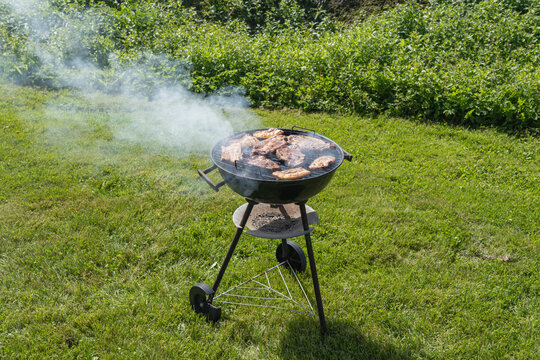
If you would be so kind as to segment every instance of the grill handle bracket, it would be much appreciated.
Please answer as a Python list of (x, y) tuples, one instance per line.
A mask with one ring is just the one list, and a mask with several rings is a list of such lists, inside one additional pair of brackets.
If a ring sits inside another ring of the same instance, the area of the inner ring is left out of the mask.
[(353, 155), (352, 155), (348, 152), (344, 150), (343, 151), (344, 155), (344, 159), (349, 160), (347, 161), (352, 161), (353, 157)]
[(220, 187), (226, 184), (225, 180), (222, 181), (216, 184), (205, 174), (207, 174), (217, 168), (217, 167), (214, 163), (214, 165), (204, 170), (198, 170), (199, 175), (204, 181), (208, 183), (208, 184), (214, 191), (218, 192)]

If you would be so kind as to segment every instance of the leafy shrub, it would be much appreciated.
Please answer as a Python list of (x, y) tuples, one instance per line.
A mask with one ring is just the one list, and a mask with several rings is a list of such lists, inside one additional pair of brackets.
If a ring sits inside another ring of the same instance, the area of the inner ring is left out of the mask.
[[(496, 0), (439, 2), (424, 9), (414, 6), (400, 6), (383, 14), (349, 26), (300, 26), (306, 13), (298, 3), (289, 0), (290, 7), (283, 13), (269, 12), (264, 15), (264, 31), (254, 32), (249, 22), (233, 19), (224, 23), (203, 21), (194, 11), (183, 6), (180, 1), (143, 1), (125, 0), (116, 8), (100, 4), (89, 6), (81, 1), (50, 16), (53, 29), (59, 29), (47, 38), (62, 64), (69, 64), (70, 60), (86, 56), (101, 72), (101, 80), (110, 79), (120, 63), (151, 61), (147, 53), (163, 54), (164, 61), (152, 61), (148, 68), (165, 77), (186, 83), (184, 73), (188, 68), (191, 75), (190, 89), (195, 92), (210, 93), (241, 86), (254, 106), (273, 108), (298, 108), (307, 111), (339, 111), (365, 114), (384, 113), (473, 126), (498, 126), (510, 129), (540, 128), (539, 104), (540, 100), (540, 33), (539, 0), (513, 0)], [(0, 38), (4, 60), (0, 64), (7, 75), (32, 84), (54, 80), (54, 69), (46, 69), (42, 58), (30, 44), (34, 41), (29, 19), (17, 17), (4, 7), (0, 9)], [(69, 46), (65, 31), (84, 34), (76, 46)], [(211, 3), (216, 5), (228, 3), (224, 0)], [(262, 6), (260, 2), (250, 2), (255, 6)]]
[[(499, 0), (499, 1), (503, 7), (516, 11), (523, 13), (530, 11), (534, 11), (538, 12), (539, 2), (538, 0)], [(431, 0), (431, 5), (446, 5), (450, 4), (459, 6), (464, 5), (479, 4), (484, 0)]]
[(298, 29), (311, 26), (326, 24), (327, 20), (324, 10), (319, 7), (320, 1), (312, 0), (186, 0), (184, 5), (197, 9), (203, 18), (215, 22), (226, 23), (230, 21), (240, 21), (246, 24), (252, 33), (261, 31), (272, 32), (278, 31), (284, 28), (294, 28)]

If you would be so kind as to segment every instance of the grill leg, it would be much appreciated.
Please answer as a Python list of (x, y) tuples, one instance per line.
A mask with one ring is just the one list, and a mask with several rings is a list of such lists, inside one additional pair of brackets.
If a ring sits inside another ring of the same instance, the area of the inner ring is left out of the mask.
[[(306, 245), (308, 253), (310, 268), (312, 276), (317, 305), (318, 314), (320, 322), (321, 327), (321, 331), (323, 334), (327, 333), (327, 329), (320, 291), (319, 284), (313, 251), (312, 246), (310, 233), (309, 232), (305, 234)], [(298, 204), (300, 208), (303, 227), (305, 231), (309, 230), (309, 225), (306, 211), (305, 202), (303, 202)]]
[(211, 303), (215, 294), (217, 293), (217, 290), (231, 258), (234, 252), (236, 246), (239, 240), (251, 212), (255, 204), (256, 203), (248, 199), (248, 205), (246, 210), (243, 216), (239, 227), (238, 227), (235, 235), (228, 251), (221, 267), (217, 277), (213, 285), (214, 294), (210, 295), (209, 302)]
[(286, 239), (282, 239), (282, 257), (283, 259), (287, 259), (288, 257), (288, 248), (287, 241)]

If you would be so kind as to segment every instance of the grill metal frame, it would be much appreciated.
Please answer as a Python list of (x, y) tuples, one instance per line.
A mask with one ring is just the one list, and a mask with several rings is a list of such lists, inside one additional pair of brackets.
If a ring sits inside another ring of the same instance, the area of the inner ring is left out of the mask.
[[(298, 130), (294, 129), (282, 129), (286, 135), (302, 135), (315, 137), (335, 145), (334, 149), (336, 160), (334, 164), (327, 168), (305, 177), (293, 180), (281, 180), (264, 178), (260, 172), (254, 173), (260, 177), (255, 177), (247, 171), (239, 172), (238, 165), (231, 168), (221, 160), (221, 146), (229, 144), (230, 140), (262, 129), (245, 131), (220, 140), (213, 148), (210, 154), (214, 165), (207, 169), (199, 171), (199, 175), (217, 192), (221, 186), (226, 184), (234, 191), (246, 198), (247, 203), (242, 209), (241, 219), (234, 221), (237, 227), (235, 235), (212, 287), (204, 283), (195, 284), (190, 290), (189, 295), (190, 303), (196, 313), (204, 315), (210, 321), (218, 321), (221, 315), (221, 308), (217, 307), (211, 303), (221, 295), (215, 296), (242, 233), (248, 222), (251, 213), (257, 203), (270, 204), (278, 207), (285, 218), (292, 218), (282, 204), (296, 203), (300, 211), (300, 216), (302, 227), (300, 232), (291, 233), (279, 232), (270, 238), (281, 238), (282, 242), (276, 250), (276, 257), (281, 265), (286, 263), (297, 271), (304, 271), (306, 264), (305, 254), (300, 246), (295, 242), (286, 240), (287, 237), (304, 235), (306, 244), (321, 330), (323, 334), (327, 333), (327, 329), (312, 245), (311, 236), (310, 220), (308, 216), (306, 201), (319, 192), (329, 183), (335, 171), (342, 163), (344, 159), (351, 161), (353, 157), (333, 141), (313, 131)], [(224, 180), (215, 185), (206, 175), (217, 168)], [(258, 236), (268, 237), (267, 233), (252, 234)], [(311, 159), (305, 159), (304, 165)]]

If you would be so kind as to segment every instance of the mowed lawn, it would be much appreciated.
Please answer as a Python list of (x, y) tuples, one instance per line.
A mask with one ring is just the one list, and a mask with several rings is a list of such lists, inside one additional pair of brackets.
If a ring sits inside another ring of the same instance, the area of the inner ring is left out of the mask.
[[(6, 85), (0, 88), (0, 359), (390, 359), (537, 359), (540, 352), (540, 228), (539, 139), (532, 137), (511, 135), (492, 129), (471, 129), (385, 117), (371, 118), (290, 112), (256, 112), (265, 126), (303, 126), (329, 136), (355, 157), (342, 165), (327, 188), (307, 203), (318, 212), (320, 223), (312, 234), (329, 334), (321, 338), (317, 318), (285, 311), (223, 305), (222, 321), (211, 325), (195, 315), (189, 306), (188, 291), (197, 282), (213, 283), (235, 231), (231, 218), (235, 209), (246, 201), (225, 186), (217, 194), (198, 178), (196, 171), (212, 164), (207, 153), (190, 154), (170, 148), (137, 144), (116, 138), (108, 103), (91, 103), (67, 92), (55, 92)], [(276, 241), (256, 238), (243, 235), (222, 283), (223, 290), (275, 264)], [(309, 271), (300, 277), (313, 298)]]

